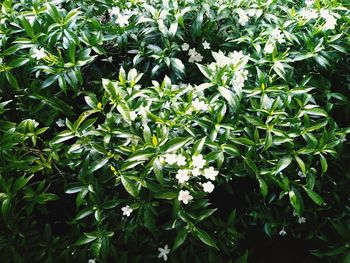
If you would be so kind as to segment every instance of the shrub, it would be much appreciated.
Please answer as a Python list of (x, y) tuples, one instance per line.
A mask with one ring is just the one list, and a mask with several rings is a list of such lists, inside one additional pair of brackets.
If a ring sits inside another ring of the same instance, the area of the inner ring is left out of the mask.
[[(0, 115), (0, 197), (1, 207), (0, 258), (5, 262), (26, 262), (27, 258), (39, 262), (112, 262), (153, 262), (157, 260), (209, 262), (317, 262), (348, 262), (350, 236), (348, 199), (349, 189), (348, 156), (349, 149), (346, 137), (349, 132), (349, 47), (350, 11), (346, 1), (229, 1), (57, 1), (32, 0), (18, 2), (7, 0), (1, 4), (0, 22)], [(290, 252), (291, 246), (297, 244), (296, 253)]]

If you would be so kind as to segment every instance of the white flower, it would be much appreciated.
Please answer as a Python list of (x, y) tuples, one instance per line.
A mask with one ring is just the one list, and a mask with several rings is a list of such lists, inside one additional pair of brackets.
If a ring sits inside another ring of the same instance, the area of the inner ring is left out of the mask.
[(159, 252), (158, 258), (159, 258), (163, 257), (164, 261), (167, 261), (168, 257), (167, 255), (170, 253), (170, 248), (169, 250), (168, 245), (164, 245), (166, 246), (163, 248), (158, 248), (158, 250), (160, 253)]
[(125, 205), (127, 206), (121, 208), (122, 212), (123, 210), (123, 215), (126, 215), (128, 218), (130, 215), (133, 211), (133, 210), (129, 205)]
[(190, 47), (188, 43), (184, 43), (181, 47), (181, 48), (183, 51), (187, 51), (189, 48)]
[(235, 51), (237, 50), (233, 51), (233, 52), (229, 54), (229, 56), (231, 59), (231, 63), (235, 65), (239, 63), (244, 57), (245, 59), (245, 56), (242, 51)]
[(88, 262), (89, 263), (95, 263), (97, 262), (93, 259), (89, 259)]
[(165, 162), (171, 165), (175, 164), (177, 161), (177, 155), (175, 154), (166, 154), (165, 157)]
[(31, 57), (36, 59), (39, 60), (47, 56), (45, 52), (45, 49), (43, 48), (39, 48), (41, 49), (34, 48), (33, 53)]
[(56, 122), (57, 126), (60, 127), (64, 127), (65, 125), (65, 121), (63, 119), (59, 118)]
[(298, 223), (301, 224), (306, 222), (306, 218), (305, 217), (301, 217), (298, 219)]
[(308, 6), (312, 6), (314, 4), (314, 0), (305, 0), (305, 5)]
[(148, 104), (145, 108), (145, 106), (140, 106), (138, 110), (138, 114), (142, 116), (142, 118), (147, 118), (147, 115), (149, 108)]
[(274, 44), (271, 42), (267, 42), (264, 48), (264, 52), (268, 54), (272, 53), (274, 49)]
[(288, 234), (287, 233), (284, 229), (284, 227), (279, 233), (280, 236), (284, 236)]
[(208, 181), (208, 182), (202, 184), (203, 188), (203, 191), (209, 193), (211, 193), (214, 189), (214, 184), (212, 182)]
[(215, 171), (214, 167), (210, 167), (205, 169), (204, 170), (203, 174), (205, 178), (212, 180), (215, 180), (215, 177), (220, 173), (217, 171)]
[(198, 53), (194, 56), (194, 60), (197, 62), (201, 62), (203, 60), (203, 56), (199, 53)]
[(111, 11), (110, 10), (110, 15), (113, 16), (114, 15), (115, 16), (119, 14), (120, 14), (120, 10), (119, 7), (113, 7)]
[(193, 176), (197, 176), (201, 175), (201, 172), (199, 168), (194, 168), (194, 170), (193, 168), (191, 172)]
[(115, 19), (115, 23), (119, 25), (120, 27), (124, 27), (128, 25), (129, 23), (129, 21), (128, 21), (130, 17), (130, 16), (119, 14), (116, 20)]
[(192, 157), (192, 162), (193, 166), (199, 168), (199, 169), (203, 168), (206, 163), (206, 161), (200, 153), (199, 155), (193, 156)]
[(189, 49), (188, 54), (190, 56), (196, 56), (197, 53), (195, 48), (191, 48), (193, 49)]
[(199, 100), (197, 97), (193, 102), (192, 100), (192, 105), (195, 109), (197, 111), (207, 111), (208, 109), (208, 105), (203, 101), (199, 101)]
[(193, 199), (194, 198), (190, 195), (189, 191), (185, 190), (180, 190), (178, 198), (178, 200), (183, 202), (185, 204), (189, 204), (187, 203)]
[(323, 29), (326, 30), (330, 29), (331, 30), (335, 29), (336, 23), (337, 23), (337, 19), (328, 11), (330, 10), (322, 10), (321, 9), (320, 14), (323, 19), (325, 19), (325, 24), (323, 25)]
[(206, 41), (205, 40), (202, 44), (204, 49), (210, 49), (210, 43), (209, 43)]
[(186, 157), (181, 154), (179, 154), (178, 156), (177, 154), (176, 161), (176, 162), (178, 166), (182, 166), (186, 165)]
[(251, 17), (255, 16), (257, 10), (255, 9), (248, 9), (247, 14), (250, 18)]
[(131, 111), (130, 113), (130, 117), (131, 121), (134, 121), (137, 117), (137, 112), (135, 111)]
[(176, 179), (178, 179), (179, 183), (183, 183), (189, 180), (189, 171), (184, 169), (179, 169), (176, 175)]
[(237, 12), (239, 16), (239, 21), (238, 19), (239, 24), (241, 24), (243, 26), (249, 21), (249, 17), (247, 15), (244, 11), (245, 10), (239, 9), (238, 8)]
[(101, 59), (101, 61), (103, 61), (111, 63), (113, 62), (113, 59), (111, 55), (110, 57), (109, 57), (105, 59)]
[(216, 62), (219, 67), (223, 67), (227, 65), (230, 65), (232, 62), (231, 58), (228, 57), (224, 55), (224, 54), (220, 49), (219, 52), (212, 52), (212, 54)]
[(282, 33), (281, 32), (278, 28), (276, 28), (271, 32), (270, 36), (274, 39), (279, 43), (280, 43), (280, 44), (285, 42), (284, 38), (284, 34)]
[(314, 10), (313, 9), (311, 10), (304, 8), (300, 11), (300, 15), (305, 19), (308, 20), (312, 19), (316, 19), (318, 17), (318, 13)]
[(238, 73), (242, 73), (240, 74), (235, 74), (234, 78), (232, 80), (232, 85), (237, 89), (243, 88), (244, 87), (245, 75), (244, 76), (243, 72), (236, 72)]
[(335, 29), (336, 23), (337, 23), (337, 19), (332, 16), (329, 16), (326, 20), (324, 26), (323, 24), (323, 29), (326, 30), (331, 30)]

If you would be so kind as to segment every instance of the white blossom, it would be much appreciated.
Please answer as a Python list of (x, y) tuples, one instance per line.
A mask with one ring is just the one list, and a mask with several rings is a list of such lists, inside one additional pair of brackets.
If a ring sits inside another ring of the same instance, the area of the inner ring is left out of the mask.
[(44, 48), (39, 48), (41, 49), (34, 48), (33, 51), (33, 53), (31, 57), (36, 59), (38, 60), (42, 59), (47, 56)]
[(204, 192), (211, 193), (214, 189), (214, 184), (212, 182), (208, 181), (208, 182), (202, 184), (203, 190)]
[(237, 14), (238, 12), (239, 18), (238, 23), (242, 25), (242, 26), (246, 25), (249, 20), (249, 18), (245, 12), (245, 11), (241, 9), (237, 9)]
[(119, 7), (113, 7), (111, 11), (110, 10), (110, 15), (113, 16), (118, 16), (116, 15), (120, 14), (120, 10)]
[(193, 49), (189, 49), (188, 54), (190, 56), (195, 56), (197, 53), (195, 48), (191, 48)]
[(109, 57), (105, 59), (101, 59), (101, 61), (103, 61), (111, 63), (113, 62), (113, 59), (111, 55), (110, 57)]
[(190, 47), (188, 43), (184, 43), (181, 47), (182, 50), (185, 51), (189, 50), (189, 46)]
[(193, 199), (193, 198), (190, 194), (188, 190), (180, 190), (178, 198), (178, 200), (183, 202), (185, 204), (189, 204), (187, 203)]
[(288, 234), (287, 233), (284, 229), (284, 227), (279, 233), (280, 236), (284, 236)]
[(215, 167), (210, 167), (205, 169), (204, 169), (203, 173), (204, 177), (210, 180), (215, 180), (215, 177), (220, 173), (213, 168)]
[(241, 71), (237, 71), (233, 79), (232, 80), (232, 84), (236, 89), (240, 89), (244, 87), (244, 82), (246, 78), (244, 73)]
[(199, 168), (194, 168), (194, 170), (193, 168), (191, 172), (193, 176), (197, 176), (201, 175), (201, 172)]
[(303, 18), (307, 20), (316, 19), (318, 17), (318, 13), (315, 10), (311, 9), (312, 10), (304, 8), (300, 11), (300, 14)]
[(56, 122), (56, 125), (59, 127), (64, 127), (65, 125), (65, 121), (63, 119), (59, 118)]
[(267, 42), (264, 48), (264, 52), (268, 54), (272, 53), (274, 49), (274, 44), (271, 42)]
[(88, 262), (89, 263), (95, 263), (97, 262), (93, 259), (89, 259)]
[(131, 121), (134, 121), (137, 117), (137, 112), (135, 111), (131, 111), (130, 113), (130, 117)]
[(278, 28), (276, 28), (271, 32), (270, 36), (279, 43), (280, 43), (280, 44), (285, 42), (284, 38), (284, 34), (282, 33), (281, 32)]
[(121, 209), (123, 213), (123, 215), (124, 215), (128, 217), (130, 216), (130, 215), (133, 211), (133, 210), (129, 205), (125, 205), (127, 206), (121, 208)]
[(176, 179), (180, 182), (178, 183), (183, 183), (189, 180), (189, 171), (184, 169), (179, 169), (176, 175)]
[(163, 157), (165, 157), (165, 162), (171, 165), (175, 164), (177, 162), (177, 158), (178, 158), (176, 154), (167, 154)]
[(169, 250), (168, 245), (165, 245), (164, 248), (158, 248), (159, 253), (160, 252), (158, 256), (158, 258), (164, 257), (162, 258), (164, 259), (162, 260), (167, 261), (168, 257), (167, 255), (170, 253), (170, 248)]
[(210, 43), (209, 43), (206, 41), (204, 41), (203, 44), (202, 44), (204, 49), (210, 49)]
[(197, 62), (201, 62), (203, 60), (203, 56), (199, 53), (198, 53), (194, 56), (194, 60)]
[(129, 24), (129, 20), (130, 16), (128, 15), (119, 14), (117, 17), (117, 20), (116, 18), (115, 23), (119, 25), (120, 27), (124, 27), (128, 25)]
[(300, 217), (298, 220), (298, 222), (299, 224), (306, 223), (306, 218), (304, 217)]
[(192, 157), (192, 162), (193, 166), (199, 168), (199, 169), (203, 168), (206, 163), (206, 161), (201, 154), (193, 156)]
[(308, 6), (312, 6), (314, 4), (314, 0), (305, 0), (305, 5)]
[(195, 109), (197, 111), (207, 111), (208, 109), (208, 105), (203, 101), (199, 101), (199, 100), (197, 97), (193, 102), (192, 100), (192, 105)]
[(330, 10), (322, 10), (321, 9), (320, 14), (323, 19), (325, 19), (325, 24), (323, 25), (323, 29), (326, 30), (331, 30), (335, 29), (336, 23), (337, 23), (337, 19), (328, 11)]
[(178, 166), (182, 166), (186, 165), (186, 157), (181, 154), (180, 154), (178, 155), (177, 155), (176, 159), (176, 163)]

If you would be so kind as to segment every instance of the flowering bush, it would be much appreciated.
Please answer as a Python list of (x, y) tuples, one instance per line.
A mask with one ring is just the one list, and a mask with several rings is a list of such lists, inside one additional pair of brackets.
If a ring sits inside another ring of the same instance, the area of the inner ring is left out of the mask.
[(2, 262), (72, 262), (162, 262), (291, 262), (346, 262), (350, 261), (349, 194), (349, 114), (350, 76), (347, 66), (350, 62), (350, 10), (347, 1), (310, 0), (300, 1), (257, 0), (221, 1), (172, 0), (96, 1), (37, 0), (21, 1), (4, 0), (1, 5), (0, 20), (0, 195), (1, 208), (0, 257)]

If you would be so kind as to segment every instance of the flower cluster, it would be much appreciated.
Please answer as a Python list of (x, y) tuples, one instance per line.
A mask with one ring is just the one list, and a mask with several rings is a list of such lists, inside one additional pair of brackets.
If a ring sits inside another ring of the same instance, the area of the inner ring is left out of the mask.
[[(203, 57), (200, 53), (197, 52), (195, 48), (190, 49), (190, 45), (188, 43), (184, 43), (181, 47), (182, 50), (184, 51), (188, 51), (189, 58), (189, 62), (191, 63), (200, 62), (202, 61)], [(205, 41), (203, 44), (203, 47), (206, 49), (210, 48), (210, 44)]]
[[(177, 154), (174, 153), (170, 154), (165, 154), (165, 162), (170, 165), (187, 166), (186, 168), (182, 168), (177, 170), (175, 177), (178, 181), (179, 185), (187, 182), (192, 178), (190, 177), (197, 178), (201, 175), (209, 181), (202, 183), (198, 183), (201, 185), (204, 192), (211, 193), (214, 189), (214, 184), (210, 181), (214, 181), (219, 173), (211, 166), (207, 168), (204, 168), (207, 162), (206, 161), (201, 154), (193, 155), (188, 164), (186, 158), (181, 154)], [(181, 190), (179, 193), (178, 200), (186, 204), (193, 199), (193, 197), (188, 190)]]
[(244, 10), (240, 8), (239, 7), (236, 11), (239, 17), (238, 23), (243, 26), (244, 26), (248, 23), (250, 18), (253, 17), (259, 18), (262, 14), (262, 10), (260, 9), (256, 9), (252, 8), (250, 9)]
[(129, 20), (133, 13), (131, 10), (127, 9), (126, 9), (121, 12), (121, 11), (119, 7), (113, 7), (111, 11), (110, 10), (110, 15), (115, 17), (115, 23), (119, 25), (120, 27), (124, 27), (128, 25), (129, 25)]
[(320, 15), (325, 21), (323, 28), (325, 30), (334, 30), (336, 25), (337, 21), (336, 17), (328, 10), (322, 10), (320, 11)]

